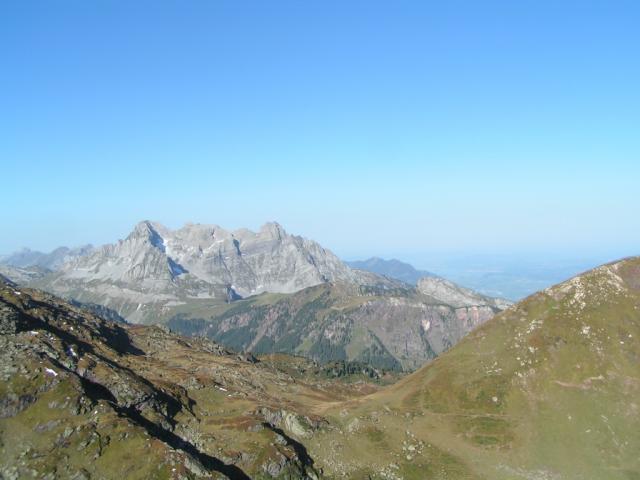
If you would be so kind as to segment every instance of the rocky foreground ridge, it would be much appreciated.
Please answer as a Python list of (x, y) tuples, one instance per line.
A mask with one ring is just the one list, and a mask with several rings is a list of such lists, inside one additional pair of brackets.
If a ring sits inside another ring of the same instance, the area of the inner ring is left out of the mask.
[[(285, 478), (316, 479), (321, 473), (301, 442), (327, 422), (314, 412), (314, 405), (355, 397), (379, 388), (372, 380), (381, 374), (365, 366), (347, 365), (320, 368), (302, 359), (281, 357), (259, 361), (251, 355), (238, 355), (206, 339), (185, 339), (158, 327), (134, 326), (107, 321), (49, 294), (22, 288), (0, 278), (0, 453), (2, 478), (232, 478)], [(352, 387), (332, 377), (346, 377), (360, 381)]]

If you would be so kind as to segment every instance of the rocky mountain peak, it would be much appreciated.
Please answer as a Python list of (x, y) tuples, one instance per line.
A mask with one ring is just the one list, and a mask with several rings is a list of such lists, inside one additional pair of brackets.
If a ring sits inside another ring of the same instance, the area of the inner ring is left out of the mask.
[(182, 302), (192, 298), (212, 298), (226, 301), (230, 298), (253, 296), (264, 292), (281, 293), (293, 293), (308, 287), (330, 282), (346, 282), (354, 285), (390, 282), (384, 279), (352, 270), (332, 253), (311, 240), (287, 234), (283, 227), (275, 222), (266, 223), (256, 232), (245, 229), (230, 231), (216, 225), (188, 224), (175, 231), (159, 223), (146, 220), (137, 224), (126, 238), (114, 244), (106, 245), (88, 255), (79, 257), (64, 265), (54, 276), (43, 281), (39, 286), (57, 293), (109, 306), (131, 320), (144, 317), (145, 305)]
[(126, 240), (148, 239), (152, 243), (157, 243), (159, 239), (162, 244), (162, 238), (158, 232), (156, 227), (153, 222), (148, 220), (144, 220), (136, 224), (134, 228), (131, 232), (127, 237)]
[(283, 227), (279, 223), (275, 222), (268, 222), (262, 225), (260, 229), (260, 233), (267, 235), (271, 238), (276, 239), (281, 239), (287, 235), (287, 234)]

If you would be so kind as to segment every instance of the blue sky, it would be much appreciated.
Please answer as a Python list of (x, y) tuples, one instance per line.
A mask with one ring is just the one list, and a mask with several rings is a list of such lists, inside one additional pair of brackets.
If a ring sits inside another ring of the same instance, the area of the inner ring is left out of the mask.
[(292, 232), (313, 238), (348, 258), (374, 254), (413, 258), (428, 252), (564, 252), (618, 256), (640, 252), (640, 54), (640, 3), (633, 1), (376, 2), (116, 1), (18, 1), (0, 3), (0, 155), (2, 183), (0, 254), (25, 246), (46, 250), (62, 244), (103, 243), (124, 237), (137, 221), (148, 218), (176, 227), (188, 221), (255, 228), (267, 220), (277, 220)]

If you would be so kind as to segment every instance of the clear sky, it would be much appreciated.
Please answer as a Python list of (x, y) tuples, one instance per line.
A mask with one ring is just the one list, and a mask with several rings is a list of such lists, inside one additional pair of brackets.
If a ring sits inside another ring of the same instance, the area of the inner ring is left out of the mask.
[(269, 219), (281, 222), (289, 231), (315, 239), (344, 257), (446, 251), (474, 252), (541, 251), (640, 253), (640, 1), (290, 1), (54, 1), (6, 0), (0, 3), (0, 165), (2, 191), (0, 254), (25, 246), (47, 250), (62, 244), (103, 243), (124, 237), (137, 221), (152, 218), (175, 228), (188, 221), (255, 228)]

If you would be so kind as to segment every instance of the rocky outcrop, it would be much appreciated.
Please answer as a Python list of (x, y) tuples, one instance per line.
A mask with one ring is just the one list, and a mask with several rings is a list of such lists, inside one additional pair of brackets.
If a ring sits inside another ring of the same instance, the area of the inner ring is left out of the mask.
[[(259, 362), (224, 349), (208, 339), (181, 337), (161, 327), (109, 322), (52, 295), (0, 280), (0, 478), (98, 478), (283, 479), (514, 478), (600, 478), (625, 480), (638, 477), (640, 438), (638, 359), (640, 351), (640, 258), (631, 258), (594, 269), (516, 304), (475, 330), (436, 361), (384, 388), (355, 365), (337, 366), (332, 373), (302, 358), (279, 354), (261, 356)], [(328, 285), (310, 287), (316, 297), (299, 298), (299, 319), (310, 315), (304, 306), (314, 305), (329, 315), (322, 339), (344, 339), (357, 330), (347, 326), (358, 324), (351, 309), (371, 308), (376, 298), (396, 307), (417, 309), (422, 319), (429, 309), (472, 312), (484, 305), (447, 306), (433, 296), (411, 291), (391, 297), (370, 293), (357, 297), (350, 288), (339, 303), (322, 296)]]
[[(273, 397), (278, 388), (317, 395), (317, 387), (311, 387), (248, 355), (241, 358), (205, 339), (185, 339), (158, 327), (129, 326), (104, 320), (87, 311), (48, 294), (20, 287), (0, 279), (0, 382), (3, 388), (0, 403), (0, 474), (1, 478), (48, 477), (48, 472), (56, 472), (55, 478), (198, 478), (244, 480), (253, 478), (319, 479), (313, 460), (300, 442), (313, 427), (313, 422), (284, 391)], [(277, 406), (285, 404), (288, 410), (278, 410)], [(279, 412), (272, 416), (260, 412)]]

